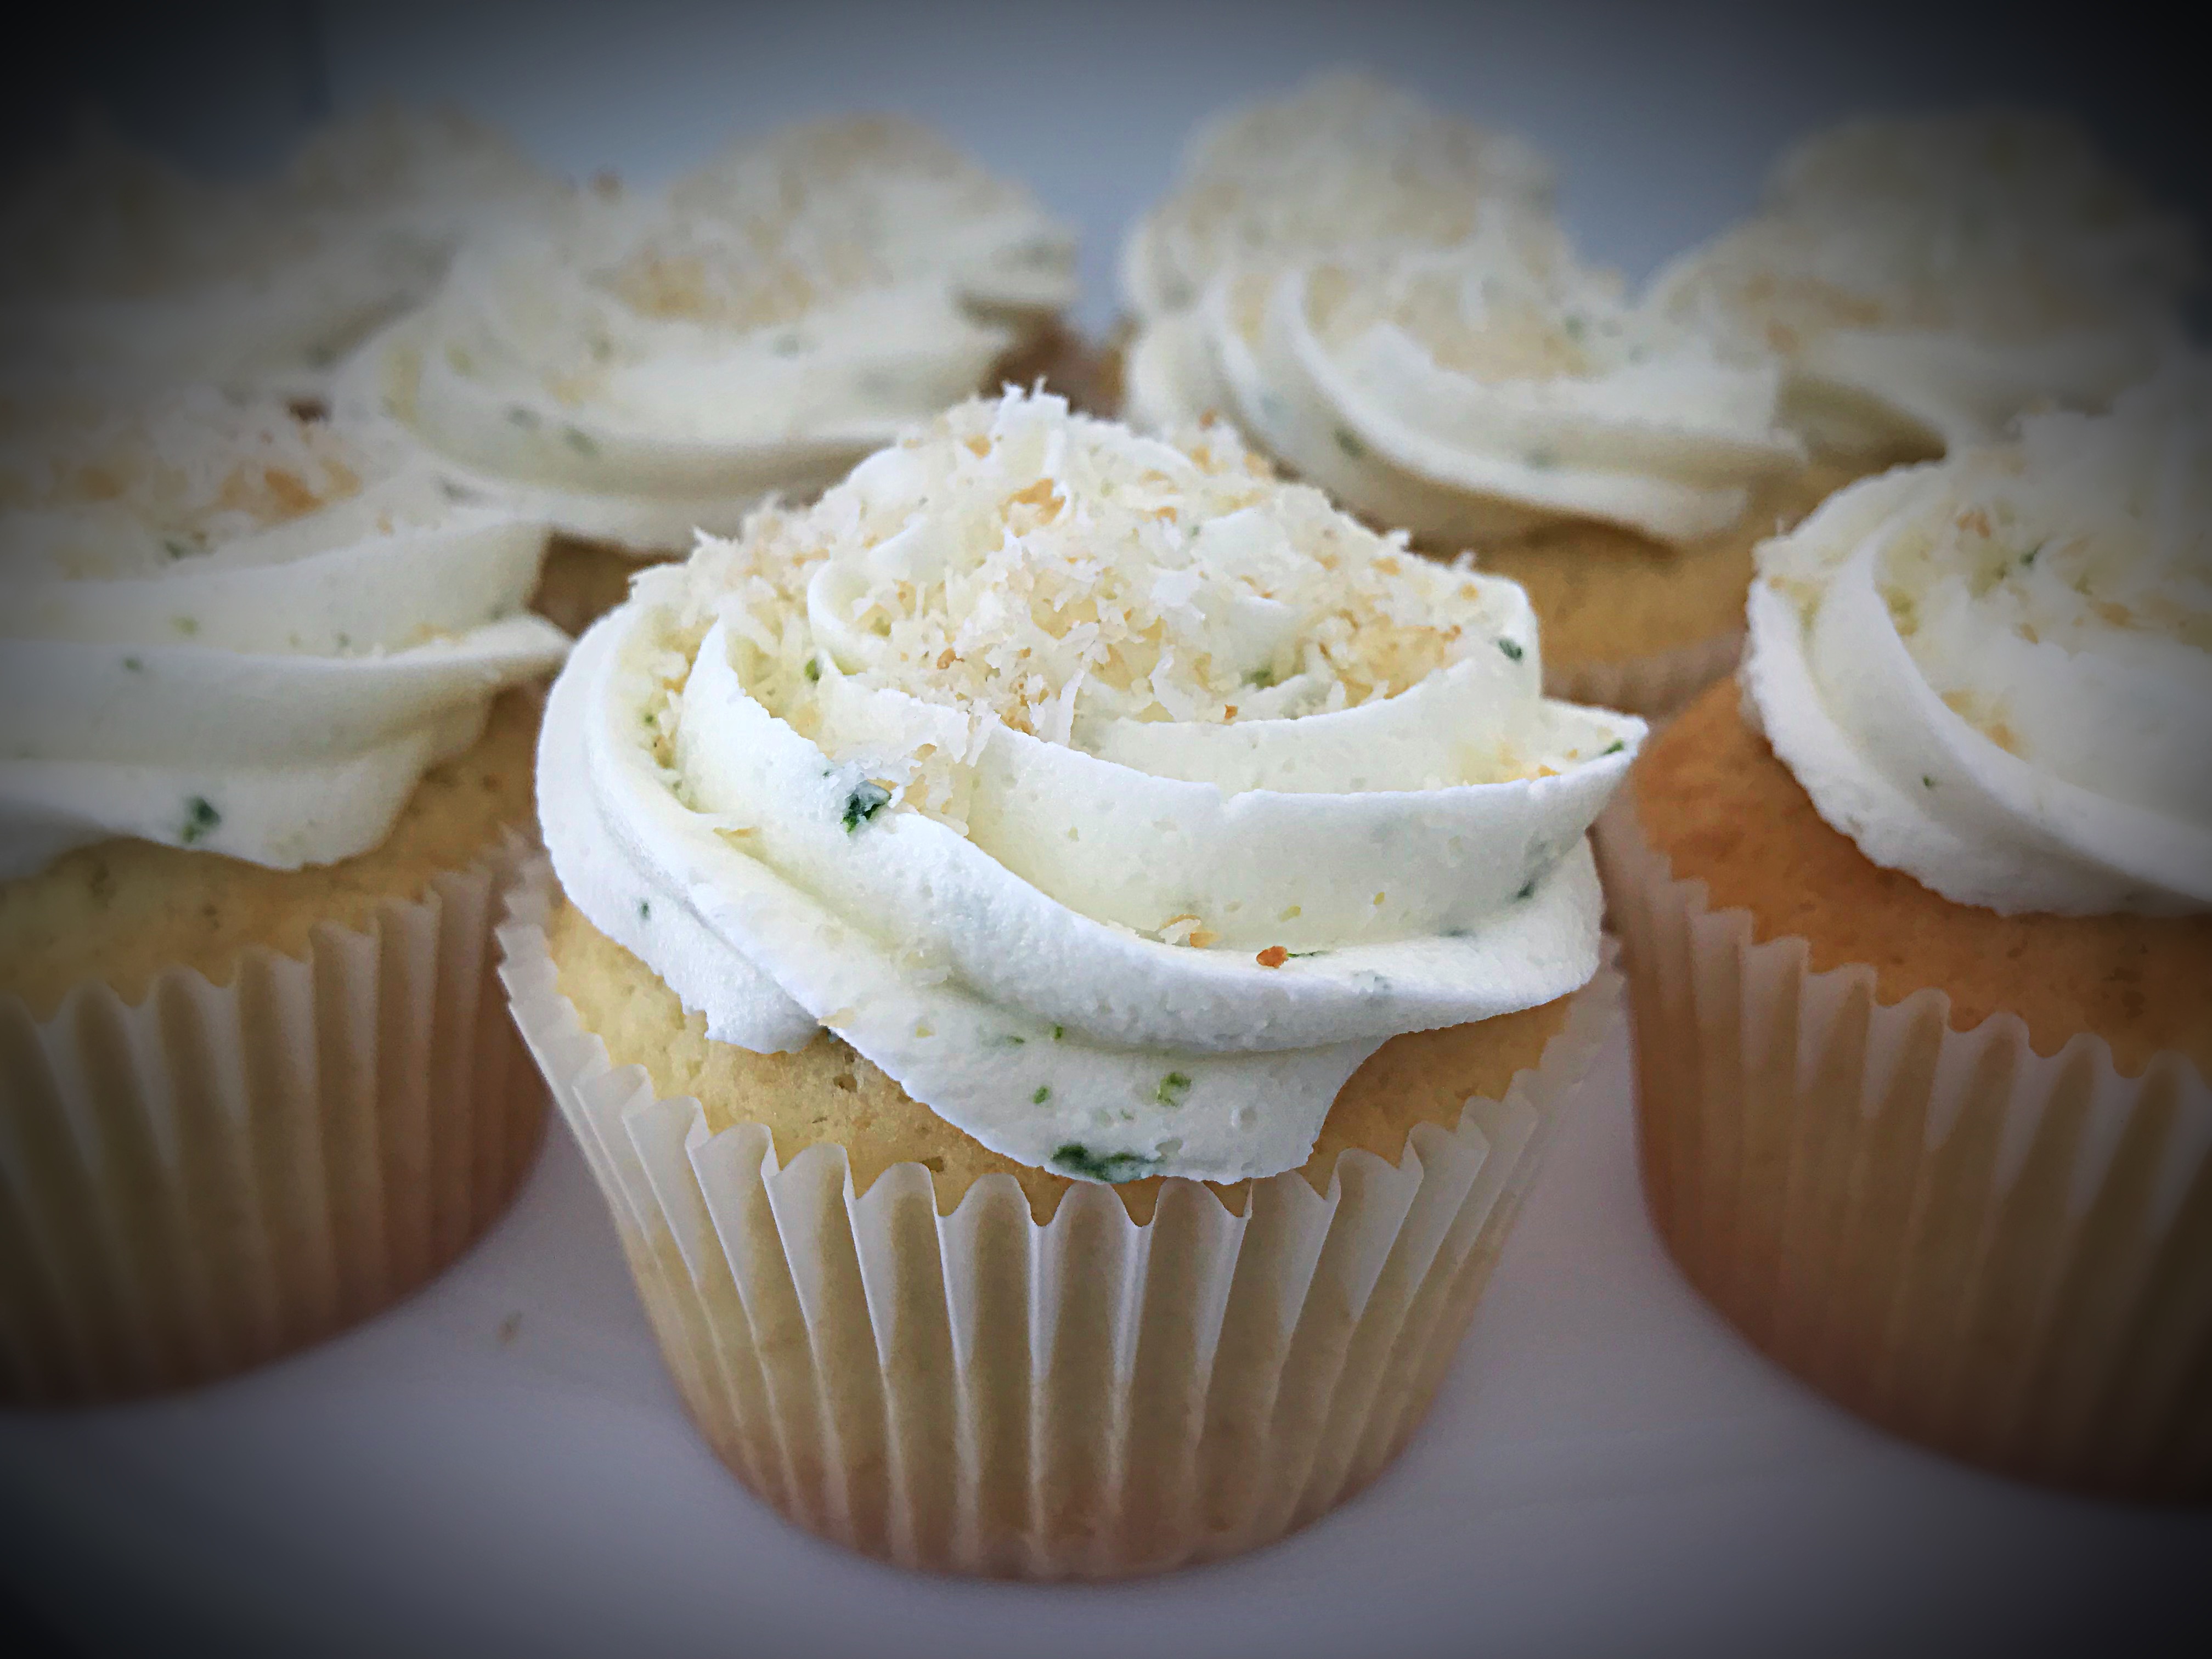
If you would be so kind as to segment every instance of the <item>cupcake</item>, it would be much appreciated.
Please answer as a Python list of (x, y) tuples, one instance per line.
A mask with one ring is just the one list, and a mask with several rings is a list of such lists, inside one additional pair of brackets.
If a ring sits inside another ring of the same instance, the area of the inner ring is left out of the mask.
[[(1733, 663), (1753, 541), (1808, 507), (1834, 479), (1807, 471), (1802, 447), (1778, 421), (1780, 367), (1762, 346), (1718, 345), (1625, 300), (1618, 276), (1581, 264), (1537, 194), (1498, 188), (1473, 167), (1450, 173), (1423, 161), (1448, 123), (1431, 114), (1426, 122), (1314, 121), (1316, 131), (1343, 130), (1344, 147), (1291, 173), (1237, 179), (1227, 161), (1248, 158), (1216, 137), (1196, 147), (1180, 191), (1133, 238), (1132, 270), (1151, 270), (1177, 228), (1224, 196), (1244, 207), (1234, 233), (1214, 237), (1204, 283), (1185, 305), (1140, 313), (1124, 369), (1130, 418), (1152, 430), (1214, 416), (1373, 523), (1410, 531), (1421, 550), (1449, 556), (1468, 546), (1526, 588), (1545, 627), (1545, 660), (1559, 694), (1662, 712)], [(1412, 211), (1413, 180), (1448, 211)], [(1325, 213), (1340, 198), (1370, 203), (1364, 214)]]
[(865, 462), (806, 511), (773, 508), (637, 584), (632, 600), (594, 626), (553, 690), (540, 750), (540, 813), (562, 898), (516, 905), (505, 968), (518, 1020), (598, 1174), (684, 1400), (714, 1449), (750, 1487), (799, 1525), (901, 1564), (1022, 1577), (1114, 1577), (1260, 1546), (1323, 1512), (1376, 1475), (1419, 1421), (1611, 1000), (1586, 829), (1635, 754), (1641, 722), (1542, 699), (1534, 618), (1512, 585), (1415, 557), (1269, 472), (1224, 431), (1158, 441), (1018, 393), (959, 406)]
[(231, 184), (190, 175), (94, 125), (58, 162), (20, 174), (0, 195), (9, 260), (0, 283), (0, 362), (15, 379), (88, 380), (124, 393), (198, 383), (313, 401), (327, 394), (331, 368), (383, 323), (428, 296), (469, 230), (549, 204), (558, 188), (498, 135), (458, 115), (383, 106), (319, 131), (276, 179)]
[(2148, 373), (2182, 338), (2179, 309), (2200, 272), (2194, 233), (2184, 217), (2160, 209), (2099, 155), (2087, 133), (2068, 118), (1999, 109), (1934, 116), (1860, 119), (1813, 137), (1784, 155), (1773, 169), (1762, 215), (1680, 258), (1655, 281), (1655, 301), (1674, 319), (1717, 339), (1768, 346), (1785, 362), (1784, 415), (1820, 453), (1865, 468), (1997, 440), (2017, 414), (2046, 404), (2095, 410)]
[(632, 194), (609, 182), (572, 196), (561, 211), (471, 249), (434, 304), (380, 338), (349, 374), (348, 398), (394, 417), (453, 477), (502, 493), (560, 532), (544, 608), (557, 620), (578, 624), (622, 598), (636, 560), (684, 553), (697, 529), (729, 533), (769, 494), (809, 498), (912, 422), (1012, 374), (1041, 374), (1066, 355), (1057, 316), (1073, 297), (1073, 239), (1021, 188), (990, 175), (927, 129), (886, 117), (807, 124), (732, 149), (655, 194)]
[(17, 1404), (107, 1399), (208, 1380), (318, 1339), (384, 1306), (448, 1262), (504, 1206), (536, 1142), (544, 1101), (499, 1005), (489, 947), (501, 902), (528, 873), (535, 700), (526, 689), (565, 655), (565, 636), (523, 610), (542, 561), (545, 532), (453, 494), (427, 470), (340, 428), (205, 392), (178, 394), (135, 412), (15, 424), (0, 446), (0, 1215), (12, 1267), (0, 1288), (0, 1397)]
[(1322, 253), (1352, 242), (1448, 249), (1472, 238), (1486, 214), (1548, 222), (1555, 191), (1549, 161), (1523, 141), (1454, 118), (1361, 72), (1338, 70), (1315, 76), (1285, 96), (1227, 111), (1202, 126), (1186, 146), (1175, 185), (1135, 226), (1121, 251), (1122, 299), (1139, 330), (1199, 305), (1215, 278), (1256, 254), (1273, 258)]
[(1848, 1407), (1929, 1445), (2019, 1476), (2121, 1494), (2201, 1499), (2212, 1492), (2212, 1406), (2202, 1370), (2212, 1345), (2212, 805), (2202, 751), (2212, 715), (2212, 372), (2192, 363), (2123, 396), (2106, 416), (2052, 412), (2023, 418), (2017, 440), (1856, 483), (1760, 552), (1741, 692), (1715, 687), (1652, 744), (1599, 838), (1636, 1004), (1644, 1182), (1658, 1229), (1689, 1277), (1760, 1348)]

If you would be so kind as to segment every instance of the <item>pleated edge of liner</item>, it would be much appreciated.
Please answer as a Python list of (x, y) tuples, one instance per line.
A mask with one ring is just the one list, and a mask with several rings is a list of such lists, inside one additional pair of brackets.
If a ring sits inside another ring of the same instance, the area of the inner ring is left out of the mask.
[[(1064, 1194), (1049, 1220), (1038, 1223), (1018, 1181), (996, 1170), (977, 1177), (949, 1212), (938, 1194), (938, 1174), (915, 1159), (885, 1166), (864, 1194), (856, 1191), (847, 1148), (829, 1141), (803, 1147), (787, 1165), (779, 1164), (772, 1129), (751, 1121), (708, 1132), (704, 1108), (696, 1097), (661, 1097), (643, 1065), (614, 1066), (601, 1037), (586, 1029), (572, 1002), (560, 992), (545, 931), (554, 883), (524, 879), (508, 889), (505, 917), (494, 931), (501, 949), (500, 977), (508, 993), (513, 1017), (534, 1053), (573, 1058), (563, 1076), (547, 1079), (557, 1097), (566, 1092), (595, 1112), (615, 1111), (623, 1121), (661, 1104), (689, 1109), (686, 1143), (695, 1166), (708, 1143), (757, 1129), (765, 1143), (758, 1173), (763, 1183), (772, 1182), (811, 1159), (830, 1159), (839, 1168), (848, 1210), (864, 1208), (893, 1189), (892, 1175), (909, 1170), (929, 1184), (941, 1224), (951, 1221), (980, 1195), (994, 1189), (1021, 1203), (1033, 1238), (1062, 1225), (1070, 1194)], [(1476, 1117), (1485, 1104), (1519, 1110), (1535, 1121), (1522, 1159), (1537, 1152), (1556, 1126), (1559, 1112), (1542, 1110), (1545, 1102), (1562, 1103), (1583, 1084), (1625, 1003), (1626, 982), (1618, 963), (1619, 944), (1609, 933), (1601, 939), (1599, 966), (1590, 980), (1573, 993), (1566, 1025), (1549, 1040), (1536, 1065), (1518, 1069), (1500, 1097), (1469, 1096), (1455, 1126), (1425, 1121), (1410, 1127), (1404, 1149), (1395, 1162), (1360, 1147), (1340, 1152), (1325, 1191), (1317, 1192), (1299, 1167), (1229, 1185), (1294, 1182), (1291, 1202), (1310, 1202), (1331, 1213), (1341, 1205), (1344, 1160), (1361, 1158), (1401, 1176), (1419, 1162), (1425, 1137), (1465, 1143), (1488, 1158), (1494, 1144)], [(1248, 1196), (1242, 1218), (1229, 1210), (1225, 1196), (1194, 1177), (1167, 1176), (1164, 1184), (1197, 1187), (1233, 1220), (1250, 1220), (1254, 1200)], [(1074, 1188), (1095, 1187), (1113, 1199), (1121, 1223), (1141, 1235), (1154, 1224), (1133, 1219), (1115, 1186), (1073, 1180)]]
[[(1606, 808), (1595, 828), (1600, 866), (1617, 933), (1630, 931), (1617, 915), (1624, 902), (1656, 909), (1655, 897), (1705, 937), (1697, 942), (1701, 953), (1717, 945), (1763, 977), (1794, 975), (1809, 991), (1815, 987), (1841, 1006), (1859, 993), (1867, 999), (1870, 1024), (1893, 1023), (1900, 1027), (1933, 1017), (1948, 1041), (1967, 1045), (1977, 1060), (1996, 1046), (2010, 1047), (2016, 1075), (2047, 1081), (2071, 1066), (2084, 1065), (2113, 1086), (2140, 1094), (2170, 1077), (2180, 1110), (2195, 1114), (2212, 1136), (2212, 1085), (2191, 1057), (2175, 1049), (2159, 1049), (2133, 1076), (2121, 1072), (2107, 1039), (2094, 1031), (2079, 1031), (2048, 1056), (2037, 1051), (2025, 1018), (2007, 1010), (1995, 1011), (1971, 1027), (1960, 1028), (1952, 1020), (1952, 999), (1941, 987), (1922, 987), (1892, 1002), (1881, 1000), (1877, 970), (1869, 963), (1849, 963), (1823, 970), (1811, 968), (1811, 940), (1800, 934), (1782, 934), (1760, 942), (1753, 913), (1745, 907), (1715, 908), (1703, 879), (1675, 877), (1671, 860), (1645, 837), (1632, 793), (1624, 788)], [(2178, 1216), (2184, 1193), (2176, 1192), (2154, 1217), (2154, 1236), (2161, 1235)], [(1931, 1117), (1927, 1147), (1940, 1148), (1954, 1123), (1936, 1124)], [(1801, 1036), (1797, 1068), (1802, 1071), (1807, 1042)]]
[(386, 930), (427, 918), (432, 908), (445, 904), (444, 884), (484, 878), (495, 923), (507, 914), (517, 895), (534, 882), (550, 879), (550, 871), (535, 836), (509, 823), (465, 866), (433, 871), (413, 898), (388, 895), (375, 900), (365, 922), (356, 927), (322, 918), (310, 924), (306, 948), (296, 954), (259, 942), (242, 947), (232, 959), (229, 979), (218, 982), (197, 968), (178, 963), (160, 969), (148, 978), (143, 995), (129, 1000), (96, 974), (77, 981), (46, 1018), (36, 1017), (21, 993), (0, 990), (0, 1018), (15, 1018), (44, 1035), (85, 1016), (87, 1001), (106, 1001), (127, 1018), (141, 1018), (166, 996), (231, 994), (248, 968), (312, 969), (319, 949), (340, 947), (355, 939), (379, 946)]

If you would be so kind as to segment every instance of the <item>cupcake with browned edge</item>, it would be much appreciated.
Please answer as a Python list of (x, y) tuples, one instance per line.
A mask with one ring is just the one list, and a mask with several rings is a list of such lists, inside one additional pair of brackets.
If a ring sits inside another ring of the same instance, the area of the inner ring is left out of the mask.
[[(1123, 372), (1129, 416), (1150, 428), (1215, 416), (1376, 525), (1409, 530), (1422, 550), (1449, 556), (1474, 547), (1484, 567), (1521, 582), (1543, 622), (1549, 683), (1559, 695), (1662, 713), (1733, 665), (1753, 544), (1808, 508), (1838, 478), (1806, 466), (1802, 446), (1778, 419), (1780, 367), (1763, 345), (1717, 344), (1626, 299), (1618, 276), (1580, 264), (1550, 212), (1544, 170), (1525, 151), (1358, 79), (1329, 78), (1279, 106), (1259, 105), (1201, 134), (1176, 190), (1133, 235), (1126, 270), (1138, 324)], [(1307, 110), (1306, 127), (1338, 141), (1294, 171), (1255, 140), (1287, 112)]]
[(729, 534), (768, 495), (807, 500), (912, 422), (1005, 380), (1079, 375), (1081, 354), (1059, 318), (1074, 295), (1073, 237), (1022, 187), (989, 173), (934, 132), (902, 118), (867, 117), (805, 124), (732, 146), (658, 191), (629, 191), (610, 179), (470, 251), (434, 303), (373, 343), (347, 375), (342, 396), (355, 408), (387, 412), (457, 480), (505, 495), (557, 532), (541, 610), (572, 629), (621, 600), (639, 562), (688, 553), (696, 531)]
[(567, 639), (527, 611), (546, 537), (363, 436), (264, 404), (194, 392), (124, 413), (11, 411), (0, 461), (0, 1396), (18, 1404), (110, 1398), (209, 1380), (324, 1336), (387, 1304), (449, 1261), (505, 1205), (537, 1140), (544, 1103), (491, 981), (491, 932), (501, 903), (528, 877), (535, 697), (526, 688), (560, 663)]
[(1651, 746), (1599, 837), (1635, 997), (1644, 1182), (1657, 1227), (1689, 1277), (1761, 1348), (1835, 1398), (1897, 1431), (2012, 1474), (2114, 1493), (2190, 1499), (2212, 1495), (2212, 774), (2203, 763), (2212, 707), (2212, 373), (2189, 364), (2124, 396), (2109, 416), (2032, 416), (2015, 441), (1856, 483), (1760, 554), (1741, 688), (1715, 687)]
[(600, 1181), (684, 1399), (714, 1449), (750, 1488), (802, 1526), (905, 1565), (1024, 1577), (1110, 1577), (1164, 1569), (1266, 1544), (1370, 1481), (1411, 1435), (1464, 1328), (1544, 1143), (1611, 1010), (1587, 828), (1634, 756), (1641, 722), (1543, 699), (1535, 619), (1513, 585), (1413, 556), (1253, 459), (1225, 431), (1155, 441), (1020, 394), (960, 406), (865, 462), (809, 510), (768, 509), (681, 567), (653, 571), (583, 640), (550, 699), (540, 755), (540, 812), (563, 899), (516, 910), (506, 971), (516, 1014)]

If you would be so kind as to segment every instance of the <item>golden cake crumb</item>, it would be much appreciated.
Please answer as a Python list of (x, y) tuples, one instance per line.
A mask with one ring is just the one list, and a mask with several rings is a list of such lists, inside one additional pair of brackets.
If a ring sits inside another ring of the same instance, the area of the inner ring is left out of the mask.
[(1805, 937), (1816, 972), (1856, 962), (1874, 968), (1880, 1001), (1892, 1005), (1922, 988), (1939, 988), (1951, 998), (1954, 1029), (1968, 1030), (1999, 1011), (2024, 1019), (2036, 1053), (2050, 1055), (2084, 1030), (2106, 1039), (2123, 1074), (2137, 1076), (2158, 1052), (2178, 1051), (2212, 1077), (2212, 915), (2185, 917), (2015, 915), (1951, 902), (1902, 872), (1876, 866), (1820, 817), (1795, 776), (1741, 717), (1733, 680), (1711, 687), (1644, 747), (1628, 785), (1646, 838), (1668, 858), (1677, 878), (1705, 882), (1713, 908), (1749, 910), (1756, 938)]
[(49, 1017), (70, 990), (87, 979), (101, 978), (130, 1004), (142, 1000), (154, 975), (172, 966), (190, 967), (218, 985), (228, 983), (243, 951), (257, 945), (303, 957), (316, 923), (363, 927), (384, 900), (417, 898), (437, 873), (465, 870), (495, 845), (504, 828), (534, 823), (532, 779), (539, 698), (534, 691), (513, 691), (494, 702), (483, 737), (469, 751), (426, 773), (385, 842), (371, 851), (330, 866), (280, 872), (212, 853), (118, 838), (70, 852), (36, 875), (0, 884), (0, 994), (21, 997), (37, 1018)]
[[(1735, 527), (1695, 545), (1674, 548), (1620, 527), (1586, 522), (1548, 526), (1524, 540), (1477, 550), (1478, 568), (1512, 579), (1527, 591), (1540, 624), (1540, 647), (1546, 665), (1559, 668), (1626, 661), (1702, 643), (1741, 628), (1757, 544), (1798, 520), (1860, 473), (1833, 464), (1817, 462), (1760, 491)], [(1455, 553), (1458, 549), (1425, 548), (1437, 556)]]
[[(939, 1204), (949, 1212), (979, 1176), (1001, 1171), (1018, 1181), (1039, 1223), (1048, 1220), (1072, 1180), (993, 1152), (908, 1097), (880, 1070), (826, 1031), (799, 1053), (763, 1055), (706, 1037), (703, 1015), (690, 1012), (649, 967), (600, 933), (572, 906), (560, 904), (548, 928), (561, 989), (617, 1066), (642, 1065), (662, 1097), (700, 1099), (711, 1132), (756, 1121), (769, 1127), (781, 1163), (813, 1144), (841, 1144), (849, 1154), (856, 1191), (864, 1191), (891, 1164), (916, 1161), (933, 1171)], [(1373, 1054), (1338, 1095), (1303, 1172), (1317, 1191), (1325, 1191), (1339, 1153), (1357, 1147), (1398, 1162), (1413, 1126), (1425, 1121), (1455, 1127), (1468, 1097), (1502, 1098), (1516, 1072), (1534, 1066), (1566, 1021), (1570, 999), (1486, 1021), (1392, 1038)], [(1135, 1220), (1150, 1219), (1161, 1182), (1157, 1176), (1116, 1187)], [(1211, 1184), (1231, 1209), (1242, 1212), (1248, 1183)]]

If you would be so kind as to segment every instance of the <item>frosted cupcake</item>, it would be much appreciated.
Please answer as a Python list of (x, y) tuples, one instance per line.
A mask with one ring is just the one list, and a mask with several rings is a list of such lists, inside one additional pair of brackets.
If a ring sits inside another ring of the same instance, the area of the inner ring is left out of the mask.
[(545, 535), (338, 428), (203, 392), (125, 414), (10, 431), (0, 450), (0, 1210), (15, 1267), (0, 1289), (0, 1395), (17, 1403), (110, 1397), (207, 1380), (321, 1337), (390, 1302), (452, 1259), (505, 1203), (534, 1144), (543, 1104), (488, 981), (495, 911), (526, 867), (535, 704), (521, 689), (559, 664), (567, 640), (526, 611)]
[(1358, 72), (1338, 71), (1316, 76), (1285, 96), (1227, 111), (1201, 127), (1187, 145), (1170, 192), (1138, 222), (1121, 252), (1123, 301), (1139, 329), (1200, 305), (1214, 278), (1256, 254), (1273, 259), (1321, 253), (1351, 242), (1448, 249), (1472, 238), (1486, 213), (1548, 222), (1555, 183), (1550, 162), (1525, 142), (1449, 117), (1416, 97)]
[(732, 149), (655, 195), (607, 188), (577, 193), (561, 214), (472, 250), (433, 307), (392, 331), (351, 373), (348, 396), (388, 411), (455, 477), (506, 493), (576, 544), (552, 576), (576, 591), (548, 613), (580, 622), (620, 598), (631, 572), (622, 558), (590, 556), (586, 544), (631, 559), (684, 552), (697, 528), (727, 534), (769, 494), (809, 498), (911, 422), (1040, 362), (1073, 290), (1072, 238), (1022, 188), (991, 176), (925, 128), (878, 117), (802, 125)]
[(2096, 410), (2150, 370), (2181, 338), (2179, 308), (2200, 272), (2194, 234), (2184, 218), (2160, 209), (2097, 154), (2087, 134), (2066, 118), (1994, 109), (1958, 114), (1855, 121), (1808, 139), (1776, 164), (1761, 216), (1680, 258), (1655, 281), (1656, 301), (1677, 320), (1719, 339), (1768, 346), (1787, 363), (1784, 413), (1820, 451), (1869, 467), (1996, 440), (2021, 411), (2049, 404)]
[(583, 641), (553, 694), (541, 748), (540, 814), (565, 901), (506, 934), (515, 1013), (601, 1179), (684, 1397), (716, 1450), (750, 1486), (802, 1525), (901, 1563), (1024, 1576), (1119, 1576), (1237, 1552), (1309, 1521), (1374, 1477), (1419, 1420), (1607, 1006), (1595, 874), (1583, 835), (1641, 742), (1640, 721), (1543, 700), (1534, 618), (1513, 586), (1414, 557), (1257, 464), (1224, 432), (1165, 443), (1070, 414), (1054, 398), (969, 403), (866, 461), (809, 511), (768, 510), (681, 568), (654, 572)]
[(1124, 277), (1138, 320), (1123, 366), (1125, 411), (1148, 430), (1216, 417), (1377, 526), (1409, 530), (1422, 550), (1449, 556), (1474, 546), (1486, 566), (1522, 583), (1543, 621), (1551, 689), (1563, 696), (1662, 713), (1733, 664), (1753, 541), (1807, 508), (1836, 478), (1807, 472), (1802, 445), (1778, 421), (1780, 368), (1763, 345), (1712, 342), (1625, 299), (1618, 276), (1580, 264), (1550, 212), (1548, 168), (1516, 141), (1486, 137), (1370, 82), (1327, 78), (1285, 104), (1233, 115), (1195, 142), (1176, 187), (1130, 239)]
[(1660, 1230), (1689, 1275), (1756, 1343), (1845, 1404), (1929, 1444), (2020, 1475), (2117, 1492), (2201, 1498), (2212, 1492), (2212, 1424), (2200, 1367), (2212, 1335), (2212, 1284), (2202, 1270), (2212, 1231), (2212, 802), (2201, 753), (2212, 718), (2212, 374), (2193, 365), (2124, 396), (2108, 417), (2051, 413), (2024, 419), (2018, 441), (1858, 483), (1761, 552), (1741, 708), (1717, 687), (1653, 745), (1601, 840), (1637, 1000), (1646, 1187)]
[(495, 133), (458, 116), (386, 106), (319, 131), (276, 179), (232, 185), (191, 176), (95, 127), (58, 164), (17, 177), (0, 201), (9, 256), (0, 295), (0, 361), (13, 379), (89, 380), (120, 392), (199, 383), (313, 400), (326, 394), (331, 368), (376, 328), (431, 293), (465, 233), (550, 204), (558, 188)]

